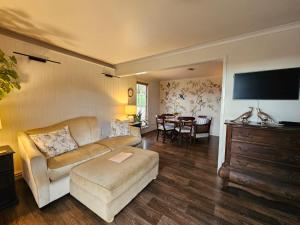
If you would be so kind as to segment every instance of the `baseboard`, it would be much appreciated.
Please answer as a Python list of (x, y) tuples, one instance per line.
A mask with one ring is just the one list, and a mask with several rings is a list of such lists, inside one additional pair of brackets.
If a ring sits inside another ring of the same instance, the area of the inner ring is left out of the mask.
[(151, 130), (141, 134), (143, 138), (145, 135), (149, 135), (148, 134), (156, 132), (156, 129), (152, 129), (154, 130)]
[(147, 127), (141, 129), (141, 133), (143, 134), (148, 133), (152, 131), (158, 129), (156, 127), (156, 123), (155, 125), (151, 124), (148, 124)]
[(16, 180), (22, 179), (22, 171), (18, 171), (20, 172), (15, 172), (14, 177), (15, 177), (15, 181)]
[(219, 138), (219, 135), (214, 135), (211, 134), (209, 135), (217, 138)]

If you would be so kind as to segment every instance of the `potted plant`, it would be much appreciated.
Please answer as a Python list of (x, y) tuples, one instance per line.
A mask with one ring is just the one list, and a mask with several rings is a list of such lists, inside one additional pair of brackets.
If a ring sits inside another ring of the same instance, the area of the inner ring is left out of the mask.
[(141, 117), (142, 117), (142, 113), (140, 110), (135, 116), (134, 121), (137, 122), (142, 122)]
[(0, 49), (0, 100), (6, 95), (11, 92), (14, 88), (19, 89), (21, 88), (18, 78), (19, 78), (18, 74), (16, 70), (17, 61), (15, 57), (16, 56), (6, 56), (4, 52)]

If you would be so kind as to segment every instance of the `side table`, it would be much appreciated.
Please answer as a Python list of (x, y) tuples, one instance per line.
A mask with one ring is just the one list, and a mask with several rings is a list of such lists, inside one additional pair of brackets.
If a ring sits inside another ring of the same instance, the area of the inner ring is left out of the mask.
[(1, 146), (0, 149), (0, 210), (10, 206), (17, 203), (18, 202), (18, 198), (17, 198), (15, 186), (14, 171), (13, 156), (14, 152), (11, 148), (10, 146)]

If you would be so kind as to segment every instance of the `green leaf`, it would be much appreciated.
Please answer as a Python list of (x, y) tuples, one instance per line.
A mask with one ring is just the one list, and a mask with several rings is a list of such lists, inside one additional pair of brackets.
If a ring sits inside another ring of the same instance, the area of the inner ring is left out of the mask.
[(5, 65), (3, 66), (5, 67), (9, 67), (9, 63), (5, 57), (1, 57), (1, 64)]
[(18, 75), (16, 71), (14, 70), (7, 70), (7, 74), (13, 78), (16, 79), (18, 78)]
[(1, 89), (0, 87), (0, 101), (5, 95), (5, 94)]
[(5, 54), (0, 48), (0, 56), (1, 58), (5, 56)]
[(0, 89), (2, 89), (3, 92), (8, 93), (12, 90), (11, 89), (10, 83), (4, 82), (2, 82)]
[(11, 56), (9, 57), (11, 61), (15, 64), (17, 64), (17, 60), (16, 60), (15, 56)]
[(19, 83), (17, 82), (13, 82), (13, 84), (12, 82), (13, 86), (19, 90), (21, 89), (21, 87)]
[(10, 77), (6, 74), (0, 74), (0, 79), (2, 79), (6, 81), (10, 81)]
[(5, 56), (5, 54), (0, 48), (0, 100), (7, 94), (11, 92), (14, 88), (19, 89), (21, 88), (18, 78), (19, 77), (17, 71), (15, 70), (17, 62), (15, 56)]

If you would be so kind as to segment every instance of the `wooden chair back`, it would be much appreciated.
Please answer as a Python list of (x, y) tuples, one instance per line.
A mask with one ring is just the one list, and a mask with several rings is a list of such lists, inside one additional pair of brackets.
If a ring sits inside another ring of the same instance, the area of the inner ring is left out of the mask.
[(198, 116), (198, 118), (208, 119), (207, 120), (209, 121), (205, 124), (199, 124), (195, 123), (194, 126), (194, 134), (203, 133), (210, 133), (210, 128), (212, 119), (206, 116)]
[(186, 128), (190, 129), (190, 134), (192, 131), (193, 126), (195, 118), (196, 117), (181, 116), (179, 117), (178, 118), (179, 122), (178, 126), (179, 124), (179, 132), (181, 132), (182, 128)]
[(164, 113), (166, 114), (161, 114), (161, 116), (168, 117), (175, 117), (175, 115), (174, 114)]
[(161, 125), (163, 126), (164, 124), (165, 117), (161, 115), (156, 115), (156, 125), (158, 130), (160, 124)]
[(165, 114), (161, 114), (163, 115), (156, 115), (156, 125), (158, 130), (160, 125), (162, 126), (164, 130), (166, 130), (165, 125), (165, 121), (166, 117)]

